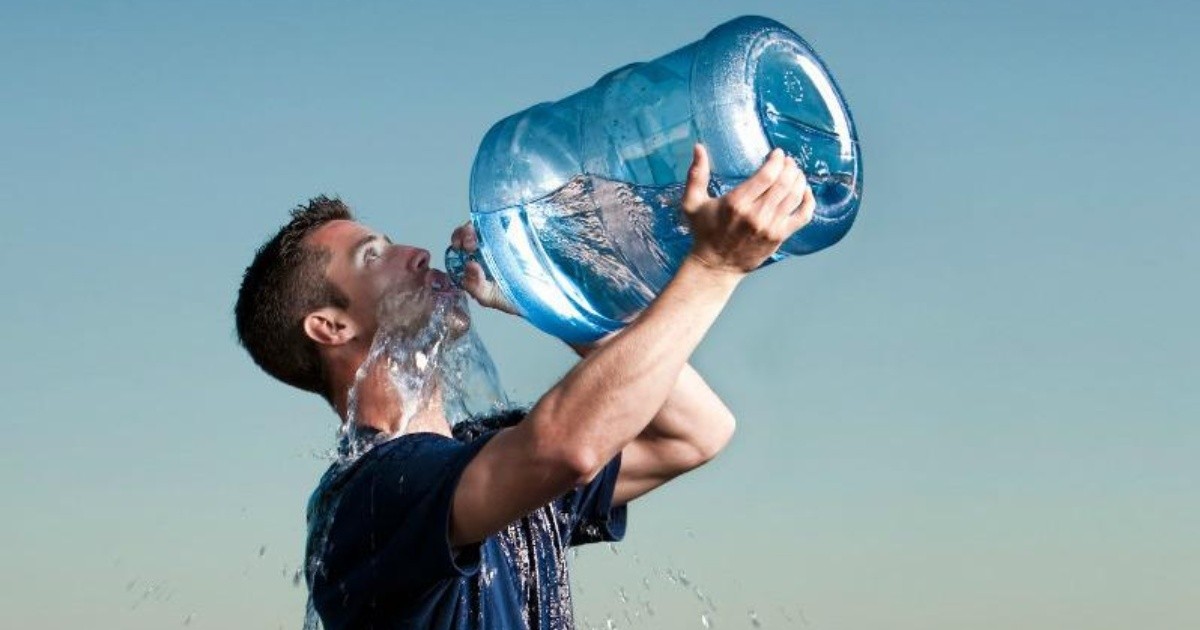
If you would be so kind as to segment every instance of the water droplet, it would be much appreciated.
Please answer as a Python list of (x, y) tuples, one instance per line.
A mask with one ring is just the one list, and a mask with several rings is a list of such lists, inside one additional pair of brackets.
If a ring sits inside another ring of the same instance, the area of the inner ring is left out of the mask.
[(619, 555), (619, 550), (616, 544), (609, 542), (608, 545), (610, 549), (611, 552), (615, 555)]
[(258, 551), (258, 555), (260, 558), (265, 556), (265, 554), (267, 550), (267, 546), (265, 545), (261, 545)]
[(701, 623), (704, 628), (712, 628), (712, 623), (710, 619), (707, 614), (703, 613), (700, 616)]
[(749, 617), (751, 625), (755, 628), (761, 628), (762, 624), (758, 618), (757, 613), (753, 610), (749, 610)]

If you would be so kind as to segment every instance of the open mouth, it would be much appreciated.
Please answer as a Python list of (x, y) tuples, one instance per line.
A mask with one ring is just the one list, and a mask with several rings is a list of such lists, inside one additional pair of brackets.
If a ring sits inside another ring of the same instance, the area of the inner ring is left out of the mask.
[(428, 285), (434, 292), (441, 293), (455, 293), (457, 290), (450, 277), (445, 273), (436, 269), (431, 269), (429, 273)]

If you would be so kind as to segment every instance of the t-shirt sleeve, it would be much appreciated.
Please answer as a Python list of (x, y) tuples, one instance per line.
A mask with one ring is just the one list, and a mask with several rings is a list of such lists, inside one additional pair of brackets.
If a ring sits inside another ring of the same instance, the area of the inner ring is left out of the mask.
[(614, 542), (623, 539), (626, 529), (627, 509), (625, 505), (613, 506), (612, 502), (621, 463), (621, 457), (619, 452), (592, 481), (569, 492), (559, 500), (559, 505), (565, 517), (569, 545), (574, 546), (597, 542)]
[(465, 443), (432, 433), (406, 435), (381, 445), (364, 457), (371, 458), (355, 474), (339, 500), (324, 555), (326, 584), (320, 590), (314, 583), (314, 597), (319, 593), (341, 601), (329, 602), (332, 608), (352, 609), (357, 605), (368, 606), (381, 598), (409, 597), (439, 580), (474, 574), (480, 567), (480, 542), (453, 549), (449, 540), (450, 515), (455, 491), (463, 471), (491, 436)]

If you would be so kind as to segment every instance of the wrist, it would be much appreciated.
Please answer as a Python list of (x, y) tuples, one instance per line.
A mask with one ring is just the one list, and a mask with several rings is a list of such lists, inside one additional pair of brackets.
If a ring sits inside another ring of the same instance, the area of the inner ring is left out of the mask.
[(585, 358), (592, 352), (604, 345), (616, 335), (620, 331), (613, 331), (596, 340), (585, 343), (573, 343), (567, 342), (567, 345), (581, 358)]
[(738, 268), (713, 262), (702, 254), (692, 251), (687, 254), (678, 272), (684, 272), (705, 278), (715, 284), (735, 287), (749, 273)]

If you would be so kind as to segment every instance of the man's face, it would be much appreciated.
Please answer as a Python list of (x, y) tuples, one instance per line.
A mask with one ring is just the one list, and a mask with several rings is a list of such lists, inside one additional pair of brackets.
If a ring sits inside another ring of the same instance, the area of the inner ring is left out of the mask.
[(365, 341), (370, 341), (379, 325), (378, 314), (381, 299), (387, 295), (401, 293), (423, 296), (419, 301), (428, 303), (414, 304), (415, 315), (428, 315), (433, 305), (431, 297), (441, 293), (454, 293), (453, 286), (446, 274), (429, 266), (430, 254), (424, 249), (392, 243), (388, 237), (357, 222), (346, 220), (334, 220), (320, 227), (307, 238), (306, 242), (309, 246), (327, 249), (332, 254), (325, 271), (326, 277), (349, 298), (348, 315), (358, 326)]

